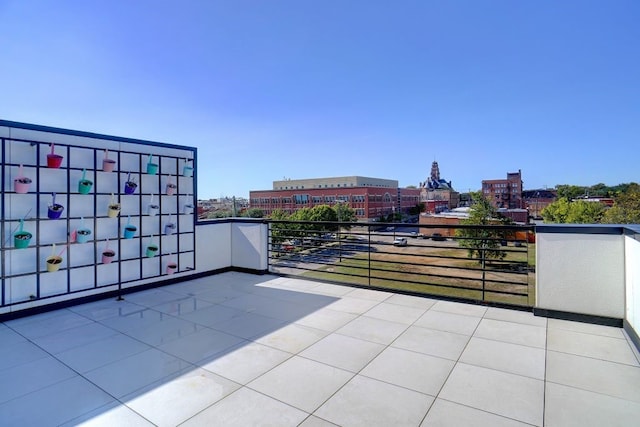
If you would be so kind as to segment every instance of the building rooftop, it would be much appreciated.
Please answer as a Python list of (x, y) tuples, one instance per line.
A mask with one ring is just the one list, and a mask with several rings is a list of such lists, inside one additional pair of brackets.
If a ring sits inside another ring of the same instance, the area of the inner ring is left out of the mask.
[(127, 295), (124, 301), (109, 299), (0, 323), (0, 425), (174, 425), (383, 426), (450, 426), (635, 425), (640, 417), (640, 362), (623, 329), (537, 317), (530, 313), (273, 276), (230, 272)]
[(307, 179), (288, 179), (273, 181), (273, 190), (311, 189), (316, 188), (374, 187), (379, 188), (398, 188), (398, 181), (396, 180), (359, 176), (344, 176), (340, 177), (311, 178)]

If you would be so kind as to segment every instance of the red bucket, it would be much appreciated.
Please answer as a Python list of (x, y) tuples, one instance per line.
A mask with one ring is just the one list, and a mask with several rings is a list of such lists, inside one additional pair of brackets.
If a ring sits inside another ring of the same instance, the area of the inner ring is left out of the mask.
[(50, 168), (60, 168), (61, 164), (62, 164), (63, 156), (62, 156), (55, 154), (48, 154), (47, 157), (47, 166)]

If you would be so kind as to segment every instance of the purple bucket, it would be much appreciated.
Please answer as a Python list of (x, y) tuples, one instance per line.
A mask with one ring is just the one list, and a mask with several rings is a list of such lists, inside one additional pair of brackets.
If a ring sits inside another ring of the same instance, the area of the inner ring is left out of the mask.
[(136, 183), (131, 181), (127, 181), (125, 184), (124, 189), (124, 193), (129, 195), (134, 193), (137, 187), (137, 185)]
[(58, 204), (52, 204), (54, 205), (49, 205), (48, 210), (48, 218), (51, 219), (59, 219), (64, 211), (64, 207), (62, 205)]

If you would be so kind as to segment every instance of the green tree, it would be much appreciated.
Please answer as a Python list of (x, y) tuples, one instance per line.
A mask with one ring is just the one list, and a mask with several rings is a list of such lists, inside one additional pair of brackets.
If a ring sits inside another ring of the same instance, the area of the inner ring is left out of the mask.
[(507, 225), (512, 223), (511, 219), (506, 218), (498, 213), (497, 210), (485, 196), (480, 192), (475, 192), (471, 194), (473, 203), (470, 209), (469, 218), (461, 221), (461, 224), (479, 226), (472, 228), (461, 228), (456, 231), (456, 236), (459, 237), (459, 245), (468, 249), (468, 257), (477, 259), (479, 263), (483, 263), (486, 259), (496, 259), (500, 260), (504, 258), (506, 253), (500, 249), (500, 241), (508, 237), (509, 233), (504, 230), (493, 228), (488, 226), (495, 225)]
[(338, 215), (336, 210), (328, 205), (316, 205), (311, 210), (311, 214), (308, 220), (317, 222), (314, 226), (317, 232), (318, 237), (320, 235), (338, 230), (338, 227), (334, 224), (327, 224), (327, 222), (334, 222), (338, 221)]
[(584, 195), (587, 189), (584, 187), (572, 185), (557, 185), (556, 187), (557, 195), (558, 199), (563, 198), (570, 200), (577, 198)]
[(629, 191), (637, 191), (638, 183), (633, 182), (631, 183), (625, 183), (619, 184), (613, 187), (611, 187), (611, 192), (610, 196), (615, 197), (619, 196)]
[[(354, 209), (350, 208), (348, 204), (344, 203), (339, 203), (333, 206), (334, 211), (335, 209), (337, 220), (340, 222), (352, 223), (357, 221), (357, 217)], [(350, 227), (348, 224), (342, 227)]]
[(214, 219), (225, 218), (233, 216), (233, 214), (231, 210), (219, 210), (221, 209), (208, 213), (206, 218), (209, 219)]
[[(288, 239), (288, 224), (282, 223), (271, 223), (271, 243), (275, 245), (281, 244), (284, 240)], [(288, 220), (290, 215), (281, 209), (274, 209), (269, 217), (271, 219), (277, 221)]]
[(255, 218), (263, 218), (264, 216), (264, 212), (262, 209), (258, 208), (250, 208), (245, 211), (243, 215), (244, 217)]
[(303, 223), (298, 222), (305, 221), (312, 221), (313, 211), (312, 213), (312, 208), (304, 207), (294, 212), (290, 215), (289, 220), (294, 222), (287, 225), (290, 237), (295, 238), (303, 238), (307, 236), (314, 228), (313, 224)]
[(554, 202), (546, 206), (540, 213), (545, 223), (565, 223), (568, 216), (570, 202), (567, 197), (561, 197)]
[(615, 200), (614, 206), (607, 210), (604, 214), (602, 222), (612, 224), (640, 224), (640, 185), (633, 183), (628, 185), (625, 192), (616, 197)]
[(609, 197), (611, 193), (611, 188), (606, 185), (607, 184), (602, 183), (598, 183), (589, 187), (588, 192), (589, 196), (600, 197)]
[(310, 221), (333, 222), (337, 221), (338, 219), (336, 210), (332, 208), (328, 205), (318, 205), (311, 208), (310, 215), (308, 219)]
[(541, 214), (545, 223), (574, 223), (591, 224), (600, 223), (603, 217), (606, 208), (599, 202), (592, 202), (581, 200), (575, 200), (571, 201), (564, 197), (550, 204), (541, 211)]

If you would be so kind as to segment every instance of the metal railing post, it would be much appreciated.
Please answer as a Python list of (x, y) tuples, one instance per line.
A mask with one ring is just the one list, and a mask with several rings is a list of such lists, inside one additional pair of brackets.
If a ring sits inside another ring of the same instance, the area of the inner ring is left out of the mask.
[(486, 258), (485, 254), (486, 250), (486, 243), (483, 239), (482, 244), (481, 254), (482, 272), (482, 301), (485, 301), (486, 279)]
[(368, 253), (368, 271), (367, 269), (368, 275), (367, 273), (368, 279), (368, 286), (371, 287), (371, 226), (367, 226), (368, 238), (368, 247), (367, 245)]

